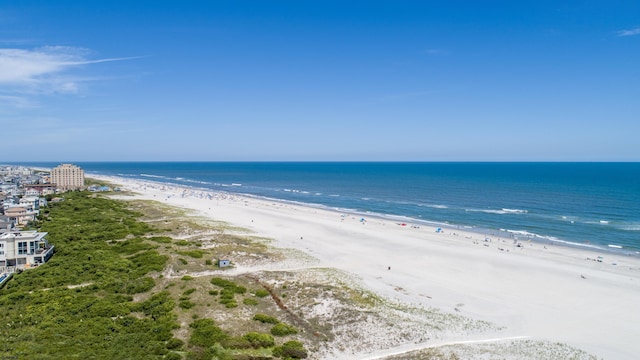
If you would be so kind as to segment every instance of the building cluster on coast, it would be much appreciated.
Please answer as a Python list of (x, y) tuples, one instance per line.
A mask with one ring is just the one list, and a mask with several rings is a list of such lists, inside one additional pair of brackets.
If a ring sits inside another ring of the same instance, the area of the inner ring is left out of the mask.
[(70, 164), (63, 164), (48, 171), (39, 171), (20, 166), (0, 165), (0, 272), (1, 278), (0, 285), (8, 279), (11, 273), (36, 266), (49, 260), (54, 252), (54, 246), (48, 243), (46, 238), (47, 233), (31, 229), (40, 213), (41, 208), (46, 207), (49, 201), (61, 201), (56, 195), (65, 191), (85, 189), (84, 171), (80, 167)]

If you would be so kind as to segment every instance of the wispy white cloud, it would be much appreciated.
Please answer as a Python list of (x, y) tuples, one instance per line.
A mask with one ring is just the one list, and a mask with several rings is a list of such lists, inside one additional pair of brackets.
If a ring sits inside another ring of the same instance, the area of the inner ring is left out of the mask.
[(19, 96), (5, 95), (0, 94), (0, 104), (6, 107), (17, 108), (21, 109), (34, 107), (31, 101), (27, 98), (23, 96)]
[(92, 60), (87, 58), (91, 51), (82, 48), (62, 46), (48, 46), (32, 49), (0, 48), (0, 83), (5, 96), (9, 90), (11, 94), (20, 93), (40, 94), (47, 93), (78, 93), (79, 84), (87, 79), (73, 75), (73, 69), (87, 65), (108, 62), (126, 60), (135, 58), (109, 58)]
[(619, 36), (629, 36), (640, 35), (640, 27), (636, 27), (636, 28), (618, 31), (617, 34)]

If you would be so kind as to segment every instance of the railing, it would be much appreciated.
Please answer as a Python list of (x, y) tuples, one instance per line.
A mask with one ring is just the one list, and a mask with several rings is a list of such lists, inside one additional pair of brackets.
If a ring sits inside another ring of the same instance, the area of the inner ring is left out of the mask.
[(12, 273), (16, 272), (17, 268), (16, 266), (0, 266), (0, 273)]
[(34, 254), (36, 255), (40, 255), (48, 252), (52, 250), (55, 247), (52, 245), (47, 245), (46, 247), (37, 249)]

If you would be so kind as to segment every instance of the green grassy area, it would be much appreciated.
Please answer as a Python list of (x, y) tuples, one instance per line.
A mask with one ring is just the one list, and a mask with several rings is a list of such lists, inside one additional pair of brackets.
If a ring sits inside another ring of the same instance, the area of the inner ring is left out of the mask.
[[(195, 229), (159, 210), (148, 212), (154, 205), (139, 206), (132, 212), (130, 203), (85, 192), (69, 192), (64, 195), (64, 201), (51, 206), (37, 224), (40, 230), (48, 232), (48, 240), (56, 246), (56, 253), (48, 263), (15, 275), (0, 292), (0, 353), (9, 358), (32, 359), (234, 359), (305, 358), (308, 352), (301, 343), (290, 336), (273, 338), (265, 324), (252, 320), (254, 313), (277, 308), (258, 283), (242, 279), (185, 276), (167, 279), (163, 274), (167, 268), (189, 271), (218, 268), (209, 261), (217, 255), (212, 250), (187, 248), (192, 245), (174, 240), (172, 231), (183, 233)], [(233, 251), (235, 237), (218, 231), (225, 252)], [(220, 321), (214, 315), (229, 311), (228, 316), (221, 317), (236, 319), (235, 323)], [(245, 251), (251, 244), (245, 239), (237, 244)], [(293, 335), (292, 327), (283, 333)], [(247, 313), (246, 320), (236, 314)], [(265, 252), (261, 244), (255, 248)]]

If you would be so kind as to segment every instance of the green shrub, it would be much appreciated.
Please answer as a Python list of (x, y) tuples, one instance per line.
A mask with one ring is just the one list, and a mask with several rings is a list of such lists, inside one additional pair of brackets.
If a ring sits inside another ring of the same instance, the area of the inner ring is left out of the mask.
[(184, 258), (179, 258), (178, 261), (184, 265), (188, 264), (187, 260), (183, 259)]
[(195, 288), (191, 288), (187, 290), (182, 294), (186, 296), (187, 296), (195, 292), (196, 290)]
[(276, 318), (265, 314), (261, 314), (259, 313), (254, 315), (253, 320), (258, 321), (264, 323), (277, 324), (281, 322)]
[(235, 293), (231, 290), (227, 289), (223, 289), (220, 293), (220, 296), (221, 302), (227, 301), (231, 301), (235, 299)]
[(307, 352), (302, 343), (298, 341), (293, 340), (284, 343), (284, 344), (273, 349), (273, 356), (280, 357), (286, 359), (304, 359), (308, 356)]
[(194, 258), (201, 258), (204, 256), (205, 252), (201, 250), (192, 250), (188, 251), (178, 251), (177, 253), (181, 255), (188, 256)]
[(131, 280), (125, 284), (124, 289), (124, 293), (133, 295), (134, 294), (142, 293), (150, 290), (155, 286), (155, 282), (153, 278), (147, 277)]
[(169, 352), (171, 353), (166, 354), (164, 358), (166, 360), (182, 360), (183, 358), (179, 353), (173, 352)]
[(278, 323), (273, 326), (270, 333), (276, 336), (283, 336), (295, 334), (298, 332), (296, 328), (292, 326), (282, 323)]
[(221, 345), (228, 349), (248, 349), (253, 347), (251, 343), (246, 339), (242, 337), (235, 337), (224, 340)]
[(255, 296), (262, 298), (268, 296), (270, 293), (265, 289), (259, 289), (254, 292)]
[(208, 259), (206, 260), (205, 261), (205, 265), (212, 265), (212, 260)]
[(215, 296), (219, 294), (220, 293), (216, 290), (209, 290), (209, 292), (208, 293), (213, 296)]
[(178, 305), (181, 308), (185, 309), (189, 309), (195, 306), (196, 304), (188, 300), (181, 300)]
[(243, 300), (243, 304), (246, 305), (255, 306), (259, 304), (259, 303), (256, 299), (250, 298), (246, 298), (244, 299)]
[(235, 288), (236, 285), (232, 281), (216, 277), (215, 277), (211, 279), (211, 283), (219, 287), (226, 288)]
[(189, 281), (195, 279), (192, 276), (186, 275), (182, 277), (181, 280), (185, 281)]
[(220, 303), (224, 304), (228, 308), (234, 308), (238, 306), (238, 305), (235, 299), (235, 294), (242, 294), (246, 293), (246, 288), (237, 285), (231, 281), (225, 279), (219, 278), (214, 278), (210, 280), (212, 284), (223, 288), (220, 292)]
[(225, 302), (224, 304), (226, 308), (236, 308), (238, 305), (236, 301), (228, 301), (230, 302)]
[(141, 251), (148, 250), (153, 248), (153, 246), (144, 242), (144, 239), (140, 238), (134, 238), (121, 242), (117, 243), (113, 248), (113, 250), (119, 253), (124, 254), (133, 254)]
[(249, 332), (242, 337), (247, 340), (251, 345), (252, 347), (257, 348), (262, 348), (274, 346), (275, 342), (273, 337), (270, 334), (254, 332)]
[(165, 291), (152, 295), (149, 299), (141, 303), (131, 305), (132, 311), (142, 311), (145, 315), (150, 316), (154, 319), (157, 319), (168, 314), (172, 311), (175, 306), (175, 302), (171, 298), (169, 293)]
[(141, 276), (153, 271), (159, 272), (163, 270), (166, 263), (168, 259), (167, 257), (158, 253), (157, 250), (149, 250), (144, 252), (138, 253), (132, 256), (127, 258), (132, 264), (131, 268), (135, 269), (134, 274)]
[(176, 338), (172, 338), (167, 341), (166, 346), (167, 349), (174, 350), (179, 349), (183, 347), (184, 343), (182, 340)]
[(213, 320), (209, 319), (199, 319), (190, 324), (192, 331), (189, 343), (194, 346), (209, 347), (226, 339), (229, 337), (223, 330), (216, 326)]
[(149, 238), (149, 240), (160, 243), (170, 243), (172, 242), (172, 238), (164, 236), (156, 236)]
[(175, 244), (179, 246), (188, 246), (189, 244), (189, 242), (185, 240), (178, 240), (180, 241), (176, 241)]

